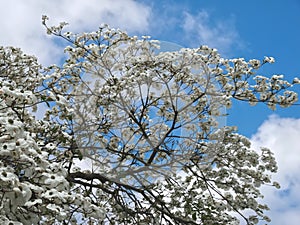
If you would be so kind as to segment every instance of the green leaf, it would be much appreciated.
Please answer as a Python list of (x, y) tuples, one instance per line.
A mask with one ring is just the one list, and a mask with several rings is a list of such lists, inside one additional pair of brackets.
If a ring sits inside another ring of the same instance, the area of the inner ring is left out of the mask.
[(83, 156), (81, 152), (79, 150), (78, 153), (78, 157), (80, 161), (83, 159)]
[(193, 213), (192, 215), (192, 219), (195, 220), (197, 219), (196, 214), (197, 213)]

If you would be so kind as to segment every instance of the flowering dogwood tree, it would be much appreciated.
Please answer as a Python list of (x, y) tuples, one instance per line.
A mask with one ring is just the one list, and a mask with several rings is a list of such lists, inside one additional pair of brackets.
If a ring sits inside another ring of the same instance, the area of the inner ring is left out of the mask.
[[(252, 106), (259, 103), (268, 105), (273, 110), (277, 105), (288, 107), (297, 101), (297, 94), (288, 88), (300, 81), (296, 78), (290, 83), (280, 75), (269, 77), (255, 75), (257, 71), (263, 64), (275, 62), (272, 57), (266, 57), (262, 60), (223, 59), (215, 49), (204, 46), (194, 49), (182, 49), (178, 51), (157, 53), (160, 43), (146, 37), (138, 38), (104, 25), (97, 32), (78, 34), (63, 31), (64, 23), (49, 28), (46, 23), (47, 17), (42, 18), (48, 34), (60, 37), (70, 43), (64, 50), (69, 55), (62, 66), (54, 65), (44, 68), (38, 64), (36, 58), (25, 54), (19, 49), (11, 47), (0, 47), (0, 220), (1, 224), (170, 224), (239, 224), (239, 218), (247, 224), (257, 224), (260, 220), (271, 221), (264, 213), (269, 207), (261, 202), (262, 195), (259, 188), (264, 184), (279, 188), (279, 184), (271, 181), (270, 174), (276, 172), (277, 166), (271, 151), (263, 147), (260, 152), (252, 150), (248, 139), (236, 132), (236, 127), (222, 126), (217, 123), (225, 116), (223, 107), (230, 107), (233, 99), (249, 102)], [(44, 111), (40, 119), (35, 118), (36, 111)]]

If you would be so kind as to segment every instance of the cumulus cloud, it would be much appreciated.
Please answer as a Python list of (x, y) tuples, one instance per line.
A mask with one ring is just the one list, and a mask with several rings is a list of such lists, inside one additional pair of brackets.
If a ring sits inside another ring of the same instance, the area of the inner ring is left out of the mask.
[(151, 9), (147, 6), (132, 0), (116, 0), (112, 1), (108, 0), (88, 0), (75, 0), (71, 1), (65, 0), (55, 0), (49, 1), (29, 0), (25, 1), (17, 0), (11, 0), (1, 2), (0, 25), (1, 32), (0, 41), (0, 45), (20, 47), (27, 53), (36, 55), (42, 63), (54, 63), (52, 59), (59, 59), (54, 62), (58, 62), (61, 55), (61, 50), (58, 46), (57, 42), (46, 36), (44, 28), (41, 23), (41, 16), (45, 14), (50, 17), (50, 23), (56, 25), (62, 21), (70, 23), (70, 30), (77, 32), (97, 30), (101, 23), (107, 23), (114, 27), (125, 29), (129, 32), (144, 32), (148, 30), (150, 13)]
[(260, 126), (256, 134), (252, 136), (251, 140), (254, 148), (258, 148), (262, 146), (268, 147), (273, 151), (278, 163), (279, 169), (277, 174), (273, 175), (273, 179), (277, 181), (281, 184), (281, 190), (274, 190), (274, 188), (268, 187), (263, 188), (263, 193), (265, 196), (264, 200), (271, 208), (269, 215), (272, 219), (272, 225), (279, 225), (285, 224), (294, 225), (298, 225), (300, 220), (300, 178), (299, 174), (300, 168), (300, 149), (299, 145), (300, 131), (300, 119), (288, 118), (282, 118), (272, 115)]
[(207, 45), (212, 48), (216, 48), (220, 51), (225, 54), (234, 49), (238, 48), (242, 48), (243, 44), (235, 27), (234, 21), (233, 17), (225, 20), (214, 20), (212, 16), (208, 11), (203, 10), (194, 15), (188, 12), (184, 12), (184, 18), (182, 26), (186, 37), (188, 41), (192, 44), (203, 45)]

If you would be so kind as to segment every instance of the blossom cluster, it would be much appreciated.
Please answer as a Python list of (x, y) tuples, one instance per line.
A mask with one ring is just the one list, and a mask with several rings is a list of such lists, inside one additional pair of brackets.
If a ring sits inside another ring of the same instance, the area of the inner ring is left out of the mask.
[[(73, 205), (87, 204), (87, 208), (91, 207), (89, 201), (76, 192), (72, 192), (72, 188), (70, 184), (67, 180), (67, 171), (62, 161), (58, 161), (56, 156), (61, 154), (56, 147), (58, 146), (59, 138), (63, 138), (57, 124), (44, 120), (36, 120), (33, 113), (45, 100), (45, 94), (42, 93), (42, 84), (44, 77), (41, 71), (41, 67), (34, 57), (26, 55), (19, 49), (8, 47), (0, 47), (1, 78), (0, 89), (0, 194), (1, 198), (0, 209), (0, 224), (53, 224), (56, 222), (65, 220), (76, 221), (76, 217), (69, 217), (76, 209)], [(84, 213), (87, 209), (79, 209), (77, 213)], [(96, 214), (94, 209), (90, 215)], [(100, 212), (100, 207), (95, 211)], [(100, 213), (96, 217), (104, 215)]]

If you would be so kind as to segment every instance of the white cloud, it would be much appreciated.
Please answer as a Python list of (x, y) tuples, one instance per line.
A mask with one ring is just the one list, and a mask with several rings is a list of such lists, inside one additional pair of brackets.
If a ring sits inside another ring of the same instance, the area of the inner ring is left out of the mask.
[(263, 147), (269, 147), (274, 153), (279, 167), (278, 174), (273, 175), (273, 179), (277, 181), (281, 184), (281, 190), (274, 190), (274, 188), (268, 187), (263, 188), (263, 192), (265, 196), (264, 201), (270, 206), (271, 210), (268, 214), (272, 219), (272, 225), (279, 225), (285, 224), (294, 225), (298, 225), (300, 220), (300, 177), (299, 173), (300, 169), (300, 147), (299, 143), (300, 133), (300, 119), (288, 118), (282, 118), (273, 115), (260, 126), (256, 134), (251, 138), (254, 148)]
[(202, 45), (207, 45), (212, 48), (216, 48), (220, 51), (226, 54), (234, 49), (238, 48), (242, 48), (243, 44), (239, 37), (239, 35), (235, 27), (233, 17), (225, 20), (214, 20), (210, 14), (206, 11), (202, 10), (195, 15), (193, 15), (187, 12), (184, 12), (184, 18), (182, 27), (185, 33), (186, 38), (193, 44)]
[(53, 63), (53, 59), (60, 59), (61, 49), (58, 48), (57, 42), (46, 36), (44, 28), (41, 23), (41, 17), (44, 13), (50, 17), (50, 23), (55, 25), (62, 21), (70, 22), (70, 30), (79, 32), (97, 30), (101, 23), (107, 23), (114, 27), (125, 29), (129, 32), (145, 32), (149, 27), (150, 8), (133, 0), (116, 0), (112, 1), (108, 0), (75, 0), (71, 1), (65, 0), (53, 0), (49, 1), (31, 0), (22, 1), (22, 0), (1, 1), (0, 26), (1, 32), (0, 41), (0, 45), (21, 47), (25, 52), (36, 55), (42, 63)]

